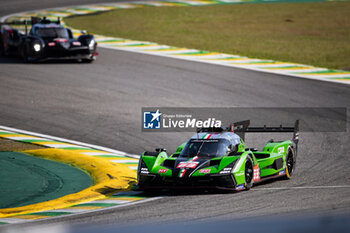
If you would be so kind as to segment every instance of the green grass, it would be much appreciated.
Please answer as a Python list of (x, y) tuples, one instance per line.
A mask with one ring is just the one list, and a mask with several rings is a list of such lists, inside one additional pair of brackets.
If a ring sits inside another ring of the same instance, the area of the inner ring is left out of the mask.
[(74, 17), (65, 19), (68, 24), (74, 28), (85, 29), (90, 32), (103, 35), (155, 42), (168, 45), (241, 55), (256, 58), (270, 59), (308, 64), (322, 67), (346, 69), (350, 68), (350, 2), (323, 2), (319, 3), (286, 3), (264, 4), (240, 4), (205, 6), (189, 7), (151, 7), (117, 10), (96, 15)]

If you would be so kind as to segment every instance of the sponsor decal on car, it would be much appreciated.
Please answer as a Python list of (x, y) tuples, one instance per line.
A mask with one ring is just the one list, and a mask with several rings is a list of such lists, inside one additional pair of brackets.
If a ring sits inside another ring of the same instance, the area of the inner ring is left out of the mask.
[(242, 185), (238, 185), (236, 188), (236, 190), (241, 190), (245, 189), (245, 188), (244, 184), (240, 184)]
[(199, 170), (199, 173), (209, 174), (211, 171), (211, 169), (203, 169)]
[(210, 139), (213, 134), (206, 134), (204, 135), (203, 135), (202, 139)]
[(253, 167), (254, 171), (253, 181), (256, 182), (254, 181), (259, 181), (260, 179), (260, 173), (259, 164), (258, 164)]
[(279, 172), (279, 175), (285, 175), (287, 173), (285, 172), (287, 171), (283, 170)]
[(150, 173), (147, 168), (141, 168), (141, 169), (140, 173), (143, 174), (149, 174)]
[(177, 167), (178, 168), (196, 168), (196, 166), (200, 163), (198, 162), (193, 162), (189, 161), (187, 162), (180, 162)]
[(223, 170), (218, 173), (222, 174), (227, 174), (231, 173), (232, 168), (224, 168)]
[(161, 169), (157, 172), (160, 173), (165, 173), (169, 170), (167, 169)]
[(56, 38), (53, 40), (59, 43), (66, 43), (69, 41), (65, 38)]
[(244, 171), (242, 171), (238, 173), (237, 172), (236, 176), (243, 176), (244, 175)]
[(279, 147), (278, 149), (278, 153), (281, 154), (285, 152), (285, 148), (283, 147)]
[(180, 162), (177, 167), (178, 168), (196, 168), (199, 163), (200, 162), (195, 162), (195, 160), (196, 160), (200, 157), (197, 156), (193, 157), (193, 158), (189, 160), (184, 162)]
[(179, 177), (182, 178), (183, 178), (187, 170), (186, 169), (182, 169), (179, 174)]

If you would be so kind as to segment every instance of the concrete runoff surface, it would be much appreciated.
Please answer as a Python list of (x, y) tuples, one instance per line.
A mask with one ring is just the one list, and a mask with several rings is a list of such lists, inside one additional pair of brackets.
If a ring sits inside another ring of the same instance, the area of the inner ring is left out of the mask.
[(0, 208), (10, 208), (28, 205), (42, 202), (58, 198), (69, 194), (78, 192), (93, 185), (93, 180), (87, 173), (75, 167), (65, 164), (31, 156), (24, 153), (16, 152), (0, 152), (0, 204)]
[[(100, 56), (97, 61), (90, 65), (65, 63), (37, 64), (21, 64), (9, 59), (0, 59), (0, 92), (3, 96), (0, 100), (1, 111), (0, 118), (1, 124), (113, 148), (135, 154), (139, 154), (145, 150), (152, 150), (156, 147), (165, 147), (170, 151), (174, 151), (178, 145), (184, 142), (193, 133), (141, 133), (141, 107), (150, 106), (195, 107), (230, 107), (234, 106), (247, 107), (327, 107), (331, 106), (350, 107), (350, 87), (344, 85), (320, 82), (238, 69), (118, 51), (99, 49)], [(25, 225), (37, 225), (51, 223), (70, 223), (91, 224), (104, 223), (131, 224), (198, 221), (207, 222), (215, 220), (244, 218), (249, 219), (255, 216), (298, 215), (314, 213), (350, 213), (350, 191), (349, 156), (349, 132), (342, 133), (301, 133), (298, 160), (293, 179), (288, 181), (277, 181), (254, 187), (251, 191), (229, 194), (189, 194), (169, 196), (156, 201), (116, 209), (112, 208), (101, 212), (46, 220)], [(40, 0), (32, 4), (40, 9)], [(69, 6), (71, 1), (63, 1)]]

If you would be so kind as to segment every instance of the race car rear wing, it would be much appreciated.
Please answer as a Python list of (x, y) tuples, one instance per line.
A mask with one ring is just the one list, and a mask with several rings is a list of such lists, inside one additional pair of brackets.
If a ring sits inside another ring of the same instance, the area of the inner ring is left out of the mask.
[(41, 18), (39, 17), (34, 17), (32, 16), (30, 20), (18, 20), (7, 22), (0, 22), (0, 26), (3, 25), (25, 25), (25, 35), (27, 35), (28, 29), (27, 30), (28, 25), (33, 25), (38, 23), (42, 23), (46, 24), (50, 23), (61, 24), (61, 20), (60, 17), (57, 17), (57, 20), (55, 21), (50, 20), (45, 17)]
[(294, 127), (288, 127), (281, 125), (277, 127), (268, 127), (265, 125), (262, 127), (249, 127), (250, 123), (250, 120), (245, 120), (247, 121), (243, 121), (232, 123), (230, 127), (230, 131), (235, 133), (240, 136), (244, 141), (245, 137), (245, 133), (286, 133), (290, 132), (293, 133), (293, 139), (292, 139), (295, 144), (297, 144), (299, 140), (299, 120), (295, 121)]
[(0, 25), (25, 25), (25, 24), (29, 25), (33, 25), (39, 23), (47, 24), (50, 23), (61, 24), (61, 20), (58, 16), (56, 21), (50, 20), (45, 17), (42, 18), (38, 17), (34, 17), (32, 16), (30, 20), (17, 20), (6, 22), (0, 22)]

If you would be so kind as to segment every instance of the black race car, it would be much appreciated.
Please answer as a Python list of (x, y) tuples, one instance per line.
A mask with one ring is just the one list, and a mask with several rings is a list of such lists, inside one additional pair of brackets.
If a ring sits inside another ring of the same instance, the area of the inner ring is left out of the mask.
[[(84, 62), (93, 62), (98, 54), (96, 51), (97, 43), (93, 35), (85, 34), (81, 35), (77, 39), (73, 37), (73, 34), (71, 30), (62, 26), (59, 19), (53, 22), (45, 18), (42, 19), (33, 17), (30, 23), (32, 25), (31, 30), (27, 32), (28, 21), (19, 22), (1, 23), (0, 34), (0, 50), (3, 56), (17, 56), (23, 58), (24, 62), (52, 60), (61, 60), (63, 59), (76, 60)], [(20, 25), (25, 24), (25, 32), (23, 32), (11, 26), (14, 25)]]

